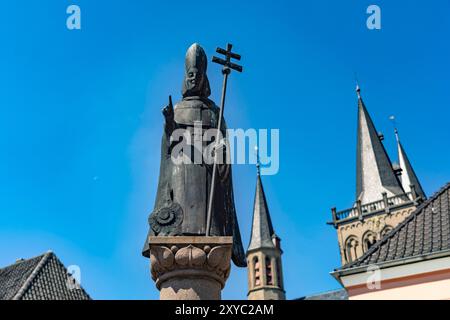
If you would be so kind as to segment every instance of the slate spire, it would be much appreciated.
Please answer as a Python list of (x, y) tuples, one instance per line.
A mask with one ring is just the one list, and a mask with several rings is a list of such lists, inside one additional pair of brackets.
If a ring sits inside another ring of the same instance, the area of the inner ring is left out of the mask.
[(395, 134), (397, 142), (398, 154), (398, 159), (399, 165), (401, 172), (400, 180), (405, 191), (406, 192), (411, 192), (411, 186), (414, 186), (416, 194), (424, 199), (426, 199), (425, 193), (407, 156), (399, 137), (398, 131), (395, 127)]
[(383, 137), (377, 131), (362, 99), (359, 86), (357, 86), (356, 90), (358, 97), (358, 121), (357, 144), (357, 185), (356, 198), (364, 204), (376, 201), (382, 199), (382, 193), (386, 192), (388, 197), (404, 194), (404, 191), (400, 182), (393, 169), (392, 164), (382, 142)]
[(266, 198), (261, 179), (259, 166), (260, 166), (258, 158), (257, 169), (257, 176), (256, 189), (253, 212), (253, 221), (252, 226), (250, 243), (247, 251), (263, 248), (274, 248), (275, 246), (272, 237), (275, 236), (271, 219), (267, 203)]

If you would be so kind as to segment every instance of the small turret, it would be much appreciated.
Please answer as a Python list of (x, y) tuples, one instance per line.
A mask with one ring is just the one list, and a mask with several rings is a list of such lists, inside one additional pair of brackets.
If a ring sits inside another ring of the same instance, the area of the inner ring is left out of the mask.
[(280, 242), (280, 238), (275, 234), (272, 223), (261, 179), (258, 159), (257, 168), (257, 178), (255, 198), (253, 212), (253, 219), (250, 242), (246, 255), (247, 259), (249, 284), (248, 300), (285, 300), (285, 294), (283, 280), (281, 258), (282, 252)]

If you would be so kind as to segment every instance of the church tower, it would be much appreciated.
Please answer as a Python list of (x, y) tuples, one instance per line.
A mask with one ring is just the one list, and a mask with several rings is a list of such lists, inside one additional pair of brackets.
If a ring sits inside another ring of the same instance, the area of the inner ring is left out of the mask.
[(378, 133), (361, 96), (361, 89), (357, 85), (358, 107), (357, 153), (356, 174), (356, 200), (352, 208), (337, 212), (335, 207), (332, 211), (332, 224), (337, 230), (342, 265), (348, 264), (362, 256), (374, 244), (406, 218), (417, 206), (419, 202), (425, 199), (425, 195), (398, 138), (399, 166), (394, 168), (383, 144), (383, 135)]
[(256, 190), (253, 213), (253, 219), (250, 243), (246, 253), (248, 269), (248, 300), (285, 300), (281, 258), (282, 252), (280, 245), (280, 238), (275, 234), (271, 220), (269, 211), (261, 179), (259, 167), (259, 161), (257, 167), (257, 175)]

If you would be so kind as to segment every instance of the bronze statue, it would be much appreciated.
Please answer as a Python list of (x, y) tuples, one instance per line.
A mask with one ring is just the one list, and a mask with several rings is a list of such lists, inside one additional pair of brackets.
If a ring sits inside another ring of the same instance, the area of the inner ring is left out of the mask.
[[(170, 96), (168, 105), (163, 110), (165, 121), (164, 130), (162, 139), (160, 173), (155, 207), (149, 218), (150, 230), (148, 235), (157, 236), (204, 236), (208, 234), (212, 236), (233, 236), (233, 253), (232, 258), (235, 264), (240, 267), (246, 267), (246, 261), (239, 230), (234, 201), (232, 181), (231, 164), (227, 163), (217, 164), (217, 175), (215, 181), (215, 190), (211, 206), (210, 231), (206, 232), (207, 225), (208, 203), (210, 196), (213, 164), (203, 159), (199, 163), (193, 159), (200, 150), (185, 148), (180, 149), (175, 147), (181, 142), (173, 138), (174, 131), (181, 128), (195, 139), (194, 131), (198, 129), (199, 123), (202, 131), (218, 127), (219, 109), (213, 101), (208, 98), (211, 92), (207, 75), (207, 57), (202, 47), (194, 43), (187, 51), (185, 62), (185, 76), (182, 88), (183, 99), (173, 107)], [(225, 140), (225, 148), (220, 151), (227, 154), (226, 125), (222, 118), (221, 132)], [(191, 159), (190, 163), (173, 161), (173, 157)], [(147, 239), (143, 251), (144, 256), (149, 257), (149, 247)], [(215, 141), (202, 141), (202, 147), (209, 148)], [(176, 150), (177, 154), (172, 154)]]

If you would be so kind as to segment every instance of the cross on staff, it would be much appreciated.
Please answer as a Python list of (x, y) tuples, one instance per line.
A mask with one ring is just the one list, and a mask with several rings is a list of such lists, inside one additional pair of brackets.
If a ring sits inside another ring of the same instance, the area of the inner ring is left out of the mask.
[[(226, 68), (231, 69), (233, 69), (239, 72), (242, 72), (243, 70), (242, 66), (236, 64), (232, 62), (231, 63), (231, 58), (235, 59), (239, 61), (242, 57), (238, 54), (231, 52), (232, 46), (231, 44), (227, 44), (227, 48), (226, 50), (219, 47), (216, 50), (217, 53), (225, 55), (226, 59), (226, 60), (213, 56), (212, 61), (219, 64), (223, 65), (224, 67), (222, 71), (224, 72)], [(230, 73), (230, 70), (227, 70), (228, 74)]]
[(225, 101), (228, 77), (232, 69), (241, 73), (243, 69), (242, 66), (236, 64), (230, 61), (231, 59), (235, 59), (239, 61), (242, 57), (240, 55), (232, 52), (232, 44), (227, 44), (226, 50), (218, 47), (216, 50), (216, 52), (225, 56), (225, 60), (214, 56), (213, 55), (212, 62), (223, 65), (222, 72), (224, 76), (221, 101), (219, 115), (217, 133), (215, 141), (213, 166), (212, 175), (211, 187), (209, 201), (207, 215), (206, 236), (210, 236), (210, 232), (212, 213), (212, 208), (214, 200), (216, 178), (217, 172), (217, 153), (216, 151), (219, 146), (218, 138), (221, 132), (221, 127), (225, 105)]

